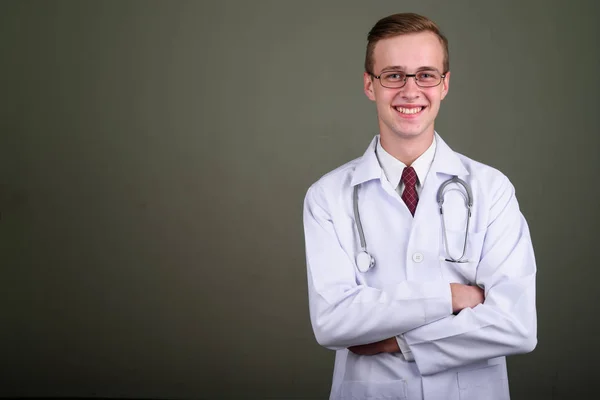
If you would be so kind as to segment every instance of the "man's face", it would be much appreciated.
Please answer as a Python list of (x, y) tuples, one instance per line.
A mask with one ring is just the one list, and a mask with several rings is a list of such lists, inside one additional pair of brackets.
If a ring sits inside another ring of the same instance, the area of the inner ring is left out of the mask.
[[(368, 98), (376, 102), (379, 124), (380, 134), (390, 140), (394, 138), (412, 139), (433, 137), (434, 129), (434, 121), (438, 113), (441, 101), (448, 92), (450, 75), (449, 71), (439, 86), (424, 88), (418, 86), (413, 78), (408, 78), (404, 88), (384, 88), (379, 81), (368, 74), (364, 73), (364, 89)], [(382, 40), (376, 43), (373, 55), (374, 65), (372, 73), (377, 76), (386, 71), (398, 71), (408, 74), (413, 74), (426, 67), (432, 67), (443, 74), (444, 49), (439, 39), (433, 32), (421, 32), (421, 33), (402, 35)]]

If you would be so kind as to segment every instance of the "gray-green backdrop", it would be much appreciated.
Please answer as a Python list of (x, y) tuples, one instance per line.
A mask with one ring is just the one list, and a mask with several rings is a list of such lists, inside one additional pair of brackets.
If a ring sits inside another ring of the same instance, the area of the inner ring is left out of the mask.
[(538, 263), (539, 347), (531, 354), (508, 358), (513, 399), (578, 399), (595, 386), (594, 365), (599, 355), (598, 315), (599, 129), (600, 11), (595, 1), (225, 1), (1, 1), (0, 15), (0, 396), (76, 396), (220, 399), (322, 399), (328, 396), (334, 354), (316, 345), (308, 318), (301, 202), (309, 185), (329, 170), (362, 154), (377, 129), (375, 109), (362, 92), (362, 65), (367, 32), (377, 19), (395, 12), (416, 11), (437, 20), (450, 40), (452, 81), (436, 127), (454, 149), (502, 170), (515, 184), (522, 209), (530, 224)]

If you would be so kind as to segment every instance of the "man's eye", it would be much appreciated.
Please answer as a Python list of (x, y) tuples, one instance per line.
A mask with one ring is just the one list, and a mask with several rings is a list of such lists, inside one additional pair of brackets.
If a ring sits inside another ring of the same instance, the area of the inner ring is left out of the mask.
[(386, 80), (395, 81), (399, 81), (404, 79), (404, 75), (399, 73), (389, 73), (391, 74), (387, 74), (385, 77)]
[(433, 72), (422, 72), (417, 75), (417, 79), (421, 81), (434, 81), (439, 79), (439, 75)]

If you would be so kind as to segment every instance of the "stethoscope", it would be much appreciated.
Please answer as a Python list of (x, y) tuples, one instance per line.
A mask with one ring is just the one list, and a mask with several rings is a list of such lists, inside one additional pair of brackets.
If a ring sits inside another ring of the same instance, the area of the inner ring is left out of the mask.
[[(469, 225), (473, 203), (473, 198), (471, 188), (467, 183), (456, 176), (444, 182), (439, 188), (437, 194), (437, 201), (441, 218), (443, 240), (447, 256), (444, 261), (455, 263), (468, 263), (469, 261), (464, 259), (466, 251), (468, 239)], [(452, 257), (449, 250), (445, 225), (445, 219), (443, 210), (444, 196), (446, 192), (445, 189), (451, 183), (456, 183), (462, 186), (465, 190), (466, 194), (457, 189), (450, 189), (449, 191), (456, 190), (463, 196), (468, 213), (468, 217), (466, 222), (464, 242), (461, 256), (457, 258)], [(353, 195), (353, 206), (356, 226), (359, 234), (361, 249), (356, 256), (356, 263), (359, 271), (364, 273), (370, 270), (375, 264), (375, 260), (367, 250), (366, 242), (358, 207), (358, 189), (359, 185), (355, 185)]]

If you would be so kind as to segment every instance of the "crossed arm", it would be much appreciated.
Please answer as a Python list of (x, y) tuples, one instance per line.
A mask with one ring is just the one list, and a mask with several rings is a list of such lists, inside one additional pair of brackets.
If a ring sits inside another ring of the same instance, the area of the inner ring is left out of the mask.
[[(456, 283), (451, 283), (452, 305), (454, 315), (465, 308), (472, 308), (484, 302), (484, 290), (478, 287)], [(358, 355), (364, 355), (368, 356), (383, 353), (395, 353), (401, 351), (395, 337), (392, 337), (373, 343), (351, 346), (347, 349)]]

